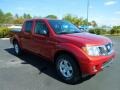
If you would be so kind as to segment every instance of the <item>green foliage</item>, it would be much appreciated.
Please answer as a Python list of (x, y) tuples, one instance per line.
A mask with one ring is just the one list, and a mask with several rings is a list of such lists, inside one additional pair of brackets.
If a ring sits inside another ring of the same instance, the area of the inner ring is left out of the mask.
[(32, 18), (30, 14), (28, 14), (24, 13), (23, 16), (19, 16), (17, 13), (14, 17), (10, 12), (6, 13), (4, 13), (0, 8), (0, 24), (22, 24), (23, 23), (25, 19), (31, 19)]
[(101, 28), (93, 28), (95, 29), (90, 29), (89, 32), (94, 34), (101, 35), (108, 33), (107, 32), (105, 29)]
[(3, 23), (4, 21), (4, 14), (2, 10), (0, 10), (0, 23)]
[(25, 20), (25, 18), (24, 20), (21, 16), (20, 18), (16, 18), (13, 22), (15, 24), (23, 24)]
[(115, 26), (111, 29), (110, 34), (118, 34), (119, 36), (120, 32), (120, 26)]
[(11, 13), (6, 13), (4, 16), (4, 23), (5, 23), (9, 24), (10, 22), (10, 24), (13, 23), (13, 17)]
[(14, 19), (13, 22), (15, 24), (23, 24), (26, 19), (31, 19), (32, 18), (30, 14), (23, 13), (25, 14), (22, 16), (18, 16), (20, 15), (16, 14)]
[(30, 14), (28, 14), (24, 13), (23, 18), (26, 19), (31, 19), (32, 18)]
[(0, 10), (0, 24), (8, 24), (13, 23), (13, 15), (10, 13), (4, 13), (2, 12), (4, 11)]
[(92, 20), (94, 21), (91, 21), (90, 25), (94, 27), (98, 26), (97, 25), (96, 21)]
[(77, 26), (83, 25), (87, 25), (87, 21), (82, 18), (77, 17), (75, 16), (71, 16), (73, 15), (69, 14), (65, 16), (64, 15), (63, 20), (66, 20), (72, 23)]
[[(90, 25), (94, 27), (94, 29), (89, 30), (90, 33), (99, 34), (97, 35), (104, 34), (119, 35), (120, 35), (120, 26), (115, 26), (110, 30), (109, 31), (105, 29), (103, 28), (105, 27), (97, 28), (96, 29), (97, 25), (96, 21), (87, 22), (87, 19), (81, 18), (76, 16), (70, 15), (72, 14), (68, 14), (66, 15), (61, 19), (66, 20), (72, 23), (77, 26), (85, 26)], [(27, 19), (29, 19), (34, 18), (30, 16), (32, 15), (24, 13), (22, 16), (19, 16), (17, 13), (14, 17), (9, 11), (8, 13), (4, 13), (0, 8), (0, 37), (7, 37), (5, 36), (9, 35), (9, 30), (10, 29), (1, 27), (6, 25), (4, 24), (23, 24), (23, 22)], [(57, 16), (53, 15), (49, 15), (45, 17), (48, 18), (57, 19)], [(39, 18), (37, 15), (35, 18)]]
[(0, 27), (0, 38), (9, 37), (10, 33), (10, 29), (5, 27)]
[(72, 23), (77, 26), (83, 26), (92, 25), (93, 27), (97, 26), (97, 23), (95, 21), (89, 22), (87, 22), (87, 19), (76, 17), (78, 16), (73, 16), (70, 14), (68, 14), (64, 16), (63, 19), (64, 20), (66, 20)]
[(57, 19), (57, 16), (53, 15), (50, 15), (46, 16), (46, 18)]

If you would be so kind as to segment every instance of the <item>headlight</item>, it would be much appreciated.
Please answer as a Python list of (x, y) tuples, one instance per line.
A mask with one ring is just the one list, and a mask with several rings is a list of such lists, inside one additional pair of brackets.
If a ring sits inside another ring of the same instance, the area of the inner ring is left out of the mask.
[(89, 54), (87, 55), (94, 56), (99, 56), (100, 55), (100, 51), (98, 47), (96, 46), (86, 46), (85, 48), (86, 50), (85, 51)]

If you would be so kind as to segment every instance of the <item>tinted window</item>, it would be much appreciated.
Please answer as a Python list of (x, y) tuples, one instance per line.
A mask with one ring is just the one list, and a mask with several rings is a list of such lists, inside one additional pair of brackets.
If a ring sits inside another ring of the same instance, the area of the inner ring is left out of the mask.
[(81, 31), (74, 25), (69, 22), (62, 20), (49, 20), (49, 22), (54, 31), (58, 34), (65, 34), (76, 33), (80, 33)]
[(27, 21), (25, 24), (25, 32), (31, 32), (32, 28), (32, 23), (34, 22), (30, 21)]
[(35, 33), (38, 34), (42, 35), (44, 31), (47, 31), (48, 33), (48, 29), (46, 25), (43, 21), (36, 21), (35, 29)]

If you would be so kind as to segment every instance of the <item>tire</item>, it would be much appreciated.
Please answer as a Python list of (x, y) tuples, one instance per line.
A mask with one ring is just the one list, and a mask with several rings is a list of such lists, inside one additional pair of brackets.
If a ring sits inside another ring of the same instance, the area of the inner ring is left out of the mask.
[(80, 82), (82, 80), (81, 76), (82, 76), (78, 65), (72, 57), (68, 54), (61, 54), (63, 55), (59, 55), (56, 60), (56, 68), (57, 72), (60, 77), (65, 83), (72, 84), (77, 84), (79, 80)]
[(16, 40), (13, 44), (15, 54), (18, 56), (22, 55), (22, 49), (20, 47), (18, 42)]

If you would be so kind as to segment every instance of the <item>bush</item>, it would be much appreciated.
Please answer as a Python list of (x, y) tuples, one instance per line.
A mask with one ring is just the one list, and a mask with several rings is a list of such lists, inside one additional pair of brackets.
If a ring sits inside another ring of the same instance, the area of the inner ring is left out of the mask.
[(0, 27), (0, 38), (2, 38), (9, 37), (10, 31), (10, 29), (6, 27)]
[(93, 28), (95, 29), (90, 29), (89, 32), (94, 34), (101, 35), (108, 33), (107, 32), (105, 29), (101, 28)]
[(120, 33), (120, 26), (115, 26), (110, 30), (110, 34), (115, 34), (119, 35)]

